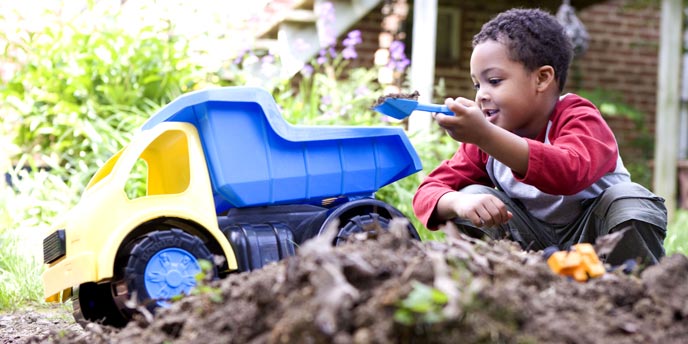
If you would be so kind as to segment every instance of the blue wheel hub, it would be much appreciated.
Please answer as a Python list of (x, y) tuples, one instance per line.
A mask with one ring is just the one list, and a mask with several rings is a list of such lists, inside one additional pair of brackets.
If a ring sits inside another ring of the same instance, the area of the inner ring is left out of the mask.
[(196, 281), (195, 277), (201, 270), (198, 260), (186, 250), (178, 248), (166, 248), (156, 253), (147, 263), (144, 274), (144, 279), (145, 287), (151, 299), (157, 299), (160, 306), (167, 306), (167, 302), (162, 301), (181, 294), (189, 294), (190, 290), (196, 285)]

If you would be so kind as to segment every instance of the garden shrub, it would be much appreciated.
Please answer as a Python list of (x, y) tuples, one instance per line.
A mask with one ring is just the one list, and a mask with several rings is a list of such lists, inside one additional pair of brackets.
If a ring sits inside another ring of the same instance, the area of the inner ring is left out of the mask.
[[(40, 242), (29, 253), (11, 237), (42, 237), (49, 223), (76, 203), (86, 184), (96, 170), (125, 144), (144, 121), (160, 107), (178, 96), (195, 88), (204, 81), (204, 70), (189, 59), (188, 42), (183, 37), (172, 35), (170, 23), (142, 28), (135, 32), (123, 30), (113, 18), (100, 17), (97, 28), (82, 26), (78, 18), (68, 22), (57, 21), (36, 31), (23, 28), (17, 32), (0, 33), (0, 42), (5, 53), (0, 59), (4, 66), (14, 66), (15, 70), (2, 75), (4, 81), (0, 85), (0, 110), (2, 114), (2, 138), (9, 138), (0, 142), (0, 174), (4, 177), (0, 189), (0, 234), (3, 243), (0, 247), (0, 272), (3, 282), (0, 286), (0, 306), (22, 299), (40, 299), (40, 262), (28, 259), (40, 249)], [(81, 16), (96, 16), (101, 14), (85, 9)], [(35, 281), (31, 285), (20, 281)]]

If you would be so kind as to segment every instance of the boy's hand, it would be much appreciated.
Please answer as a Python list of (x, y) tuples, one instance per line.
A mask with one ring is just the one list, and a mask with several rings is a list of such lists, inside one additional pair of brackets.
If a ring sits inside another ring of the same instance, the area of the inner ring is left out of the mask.
[(490, 123), (486, 118), (482, 111), (475, 102), (468, 99), (459, 97), (455, 99), (447, 98), (445, 104), (455, 115), (453, 116), (435, 113), (433, 116), (440, 127), (442, 127), (456, 141), (478, 144), (485, 136), (485, 132), (489, 127)]
[(477, 227), (490, 227), (503, 224), (507, 222), (513, 217), (512, 213), (507, 210), (506, 206), (500, 199), (493, 195), (485, 194), (469, 194), (458, 192), (451, 192), (442, 196), (438, 204), (440, 215), (445, 218), (450, 218), (457, 217), (468, 220)]

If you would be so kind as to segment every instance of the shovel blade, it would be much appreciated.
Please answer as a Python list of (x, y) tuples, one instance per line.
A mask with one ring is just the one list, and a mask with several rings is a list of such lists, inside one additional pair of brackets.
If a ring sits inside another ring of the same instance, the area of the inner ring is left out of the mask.
[(414, 100), (409, 99), (393, 98), (388, 98), (382, 103), (374, 107), (374, 110), (385, 115), (398, 119), (403, 119), (408, 117), (418, 106), (418, 102)]

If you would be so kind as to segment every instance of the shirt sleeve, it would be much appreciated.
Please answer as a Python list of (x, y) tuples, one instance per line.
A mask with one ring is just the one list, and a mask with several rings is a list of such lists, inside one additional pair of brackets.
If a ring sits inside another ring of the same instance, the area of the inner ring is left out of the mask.
[(528, 168), (524, 176), (514, 175), (516, 180), (536, 187), (543, 192), (558, 195), (570, 195), (575, 194), (587, 188), (608, 173), (615, 171), (618, 155), (618, 146), (613, 133), (593, 104), (586, 100), (577, 96), (557, 106), (565, 107), (552, 118), (552, 126), (548, 135), (549, 143), (528, 139), (529, 153)]
[(436, 214), (436, 207), (437, 203), (442, 196), (448, 192), (460, 190), (466, 186), (474, 184), (479, 184), (491, 186), (492, 183), (486, 171), (485, 167), (488, 156), (476, 146), (471, 144), (462, 143), (457, 151), (452, 158), (443, 162), (436, 168), (422, 181), (415, 194), (413, 200), (413, 205), (414, 211), (419, 220), (429, 229), (436, 230), (441, 223)]

